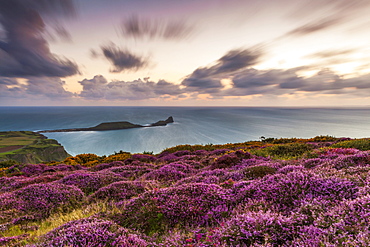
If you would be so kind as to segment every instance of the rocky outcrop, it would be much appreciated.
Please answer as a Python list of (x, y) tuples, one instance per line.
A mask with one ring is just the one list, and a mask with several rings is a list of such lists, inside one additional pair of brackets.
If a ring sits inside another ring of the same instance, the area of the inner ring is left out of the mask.
[(40, 148), (26, 148), (21, 152), (23, 153), (10, 154), (5, 157), (10, 160), (14, 160), (21, 163), (29, 163), (34, 164), (55, 161), (62, 161), (68, 157), (70, 156), (65, 150), (62, 146), (48, 146), (50, 147)]

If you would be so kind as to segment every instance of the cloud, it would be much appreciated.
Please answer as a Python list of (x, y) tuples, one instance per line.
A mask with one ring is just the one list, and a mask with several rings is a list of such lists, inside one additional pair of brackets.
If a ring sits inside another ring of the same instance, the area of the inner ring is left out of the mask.
[(293, 11), (290, 16), (298, 18), (302, 18), (302, 16), (312, 15), (318, 13), (322, 13), (323, 9), (326, 13), (330, 12), (333, 13), (337, 16), (350, 15), (355, 16), (357, 12), (362, 10), (370, 5), (370, 2), (367, 0), (354, 0), (350, 1), (344, 0), (303, 0), (298, 3), (297, 7), (293, 9)]
[(232, 50), (227, 53), (219, 59), (217, 60), (215, 65), (207, 67), (197, 68), (193, 73), (183, 80), (181, 84), (187, 87), (187, 90), (192, 91), (198, 91), (201, 93), (214, 93), (218, 91), (223, 88), (223, 86), (220, 80), (224, 78), (228, 78), (241, 69), (250, 67), (258, 63), (259, 60), (263, 53), (258, 49), (239, 49), (237, 50)]
[(356, 51), (358, 49), (343, 49), (341, 50), (328, 50), (315, 53), (307, 56), (309, 58), (330, 58), (339, 56), (346, 55), (350, 54)]
[(333, 17), (331, 18), (327, 18), (313, 21), (299, 27), (287, 33), (287, 36), (301, 36), (310, 34), (324, 30), (335, 26), (344, 22), (344, 18), (342, 17)]
[(19, 83), (16, 79), (12, 78), (0, 77), (0, 95), (5, 98), (12, 99), (12, 98), (25, 99), (39, 99), (46, 98), (54, 100), (65, 100), (69, 99), (74, 96), (74, 94), (64, 89), (65, 82), (59, 78), (55, 77), (31, 77), (23, 83)]
[(193, 27), (187, 25), (182, 21), (175, 21), (167, 22), (162, 20), (144, 19), (134, 15), (130, 17), (123, 20), (121, 24), (121, 32), (124, 37), (131, 37), (137, 39), (153, 39), (176, 40), (182, 39), (188, 37), (193, 31)]
[(15, 79), (14, 78), (0, 77), (0, 85), (11, 85), (9, 86), (19, 85), (18, 81)]
[(79, 73), (77, 65), (70, 60), (60, 58), (50, 52), (49, 46), (43, 35), (46, 29), (44, 18), (54, 18), (61, 15), (70, 15), (74, 10), (72, 1), (68, 0), (52, 0), (48, 1), (28, 0), (11, 0), (13, 1), (0, 0), (0, 22), (5, 34), (5, 39), (0, 39), (0, 76), (11, 77), (45, 76), (50, 77), (65, 77)]
[[(133, 70), (137, 70), (145, 67), (149, 64), (147, 59), (133, 54), (129, 51), (127, 50), (123, 50), (119, 48), (113, 44), (109, 44), (111, 45), (106, 45), (101, 47), (102, 52), (105, 57), (106, 58), (112, 63), (114, 67), (111, 71), (116, 73), (126, 71)], [(95, 51), (91, 54), (96, 57), (96, 55)]]
[(168, 95), (178, 97), (184, 92), (179, 86), (172, 83), (167, 82), (163, 80), (156, 82), (151, 81), (147, 78), (143, 80), (140, 79), (132, 81), (114, 81), (108, 82), (102, 75), (98, 75), (91, 79), (85, 79), (79, 82), (83, 87), (83, 89), (79, 96), (83, 98), (95, 100), (135, 100), (150, 99), (168, 96)]
[(64, 89), (65, 81), (63, 81), (59, 78), (53, 77), (42, 77), (44, 78), (36, 77), (38, 78), (33, 77), (28, 79), (26, 89), (26, 93), (33, 95), (38, 95), (45, 96), (49, 98), (59, 99), (64, 98), (69, 98), (73, 96), (74, 94)]
[[(217, 99), (229, 96), (271, 95), (279, 96), (280, 95), (303, 93), (340, 94), (352, 94), (356, 91), (362, 91), (370, 89), (370, 75), (359, 76), (355, 78), (345, 79), (329, 69), (323, 68), (316, 74), (308, 78), (300, 76), (297, 72), (314, 69), (306, 66), (293, 68), (285, 70), (279, 69), (259, 70), (252, 67), (258, 63), (262, 55), (261, 50), (255, 51), (250, 49), (248, 50), (237, 50), (231, 51), (219, 59), (211, 66), (198, 68), (191, 74), (183, 80), (181, 84), (186, 92), (190, 93), (195, 97), (199, 94), (208, 94), (210, 98)], [(329, 58), (350, 53), (354, 50), (340, 50), (323, 52), (315, 54), (313, 56), (327, 57)], [(228, 82), (226, 86), (222, 81), (226, 79)]]

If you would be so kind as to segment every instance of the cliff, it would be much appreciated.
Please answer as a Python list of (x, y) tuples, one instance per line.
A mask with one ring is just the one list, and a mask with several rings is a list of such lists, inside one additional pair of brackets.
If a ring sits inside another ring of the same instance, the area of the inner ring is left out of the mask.
[(48, 139), (43, 134), (36, 133), (29, 131), (11, 131), (9, 132), (0, 132), (0, 162), (5, 162), (11, 160), (23, 163), (38, 163), (54, 161), (61, 161), (70, 156), (60, 144), (56, 140), (52, 139)]

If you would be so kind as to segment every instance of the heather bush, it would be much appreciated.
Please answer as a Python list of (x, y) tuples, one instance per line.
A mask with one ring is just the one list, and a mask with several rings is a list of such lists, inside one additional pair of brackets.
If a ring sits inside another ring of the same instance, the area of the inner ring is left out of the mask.
[(83, 219), (69, 222), (55, 229), (41, 237), (39, 242), (34, 246), (45, 247), (76, 246), (102, 247), (119, 246), (148, 246), (148, 243), (138, 235), (127, 229), (123, 228), (108, 220), (101, 219), (93, 217)]
[(145, 180), (156, 180), (161, 182), (165, 184), (165, 185), (169, 185), (176, 181), (177, 181), (188, 176), (187, 172), (188, 172), (192, 169), (187, 165), (181, 164), (171, 163), (169, 164), (161, 167), (155, 170), (150, 171), (150, 172), (145, 174), (140, 178), (138, 179)]
[(255, 166), (251, 166), (244, 169), (242, 171), (245, 177), (245, 179), (254, 179), (263, 177), (269, 174), (273, 174), (275, 173), (277, 169), (274, 168), (269, 166), (263, 165), (257, 165)]
[(113, 173), (105, 172), (87, 172), (83, 171), (85, 172), (79, 172), (72, 174), (69, 175), (65, 177), (59, 181), (60, 183), (68, 185), (74, 185), (81, 189), (84, 193), (88, 194), (92, 193), (96, 191), (100, 188), (107, 185), (118, 181), (123, 180), (123, 178)]
[(143, 162), (154, 162), (158, 159), (155, 156), (146, 154), (135, 154), (131, 156), (131, 159), (135, 161), (136, 160)]
[(300, 161), (301, 165), (308, 169), (324, 164), (328, 163), (330, 160), (331, 159), (316, 158), (313, 158), (309, 159), (301, 159)]
[(91, 168), (90, 167), (90, 171), (99, 171), (104, 170), (109, 168), (114, 167), (124, 166), (125, 164), (121, 161), (112, 161), (114, 162), (106, 163), (102, 163), (95, 166)]
[(286, 166), (285, 166), (277, 170), (277, 173), (281, 173), (286, 174), (290, 172), (296, 171), (297, 172), (304, 171), (305, 169), (306, 168), (300, 165), (288, 165)]
[(227, 168), (236, 165), (241, 162), (241, 158), (234, 152), (233, 153), (227, 154), (224, 155), (216, 159), (214, 163), (212, 164), (212, 168), (216, 169), (223, 168)]
[(370, 156), (368, 152), (361, 152), (351, 155), (340, 155), (336, 158), (331, 161), (331, 164), (337, 169), (347, 168), (353, 166), (365, 165), (369, 165), (370, 163)]
[(192, 183), (198, 183), (213, 184), (217, 184), (220, 182), (220, 178), (217, 176), (209, 175), (211, 176), (205, 176), (196, 175), (188, 177), (187, 177), (180, 180), (174, 184), (175, 187), (181, 185)]
[(24, 187), (31, 184), (44, 183), (46, 183), (58, 180), (64, 176), (64, 174), (58, 173), (53, 173), (55, 174), (47, 175), (43, 175), (32, 177), (4, 177), (0, 178), (0, 192), (11, 191)]
[(33, 184), (26, 187), (13, 192), (14, 197), (16, 198), (18, 203), (15, 206), (15, 208), (27, 214), (29, 213), (33, 214), (37, 218), (44, 218), (49, 216), (53, 212), (57, 210), (62, 211), (67, 211), (79, 205), (84, 196), (82, 191), (78, 188), (74, 186), (67, 185), (56, 183), (49, 183), (45, 184)]
[(318, 197), (325, 199), (338, 201), (355, 197), (358, 190), (357, 186), (352, 182), (344, 179), (334, 178), (321, 178), (312, 173), (304, 172), (292, 172), (285, 174), (280, 174), (268, 175), (259, 180), (252, 183), (248, 190), (249, 196), (251, 192), (253, 197), (258, 199), (260, 198), (272, 202), (282, 210), (289, 210), (300, 205), (305, 200)]
[(132, 199), (125, 205), (122, 215), (113, 217), (123, 226), (143, 231), (148, 234), (152, 234), (156, 232), (162, 232), (167, 228), (191, 226), (205, 226), (217, 223), (225, 216), (229, 214), (229, 205), (231, 201), (230, 193), (226, 190), (217, 185), (212, 184), (194, 183), (192, 184), (187, 184), (176, 187), (172, 187), (156, 190), (146, 192), (140, 196)]
[(153, 189), (159, 186), (155, 181), (120, 181), (111, 184), (107, 186), (101, 188), (93, 194), (89, 196), (89, 201), (104, 200), (119, 201), (129, 199), (134, 196), (136, 196), (148, 190)]
[(274, 246), (280, 246), (288, 243), (298, 236), (297, 229), (297, 223), (295, 219), (272, 212), (247, 212), (235, 216), (229, 220), (221, 224), (221, 227), (214, 231), (211, 237), (211, 241), (216, 244), (223, 244), (227, 246), (249, 246), (257, 244), (270, 244)]

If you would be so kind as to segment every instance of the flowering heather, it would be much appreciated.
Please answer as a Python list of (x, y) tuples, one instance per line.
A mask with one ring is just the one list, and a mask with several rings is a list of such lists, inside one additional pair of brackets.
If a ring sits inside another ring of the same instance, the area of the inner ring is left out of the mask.
[(158, 161), (161, 162), (169, 162), (178, 160), (180, 157), (177, 156), (172, 153), (165, 152), (159, 155), (158, 156)]
[(121, 161), (113, 161), (115, 162), (107, 163), (102, 163), (95, 166), (91, 168), (90, 167), (90, 171), (98, 171), (106, 169), (113, 167), (125, 166), (123, 165), (125, 164)]
[(11, 246), (52, 246), (143, 246), (174, 247), (283, 246), (331, 247), (342, 246), (370, 246), (370, 152), (368, 148), (370, 141), (366, 139), (352, 140), (327, 137), (318, 137), (309, 139), (275, 139), (265, 142), (219, 145), (184, 145), (168, 149), (158, 155), (122, 153), (121, 161), (110, 160), (94, 155), (78, 155), (84, 165), (28, 165), (22, 164), (3, 169), (0, 176), (0, 245)]
[(354, 198), (358, 189), (356, 185), (352, 182), (344, 179), (332, 178), (324, 179), (310, 173), (295, 172), (291, 172), (287, 174), (282, 174), (268, 175), (252, 184), (249, 190), (253, 191), (252, 197), (257, 198), (262, 198), (275, 204), (283, 210), (289, 210), (294, 207), (299, 206), (304, 200), (319, 197), (337, 201), (340, 200)]
[(185, 172), (181, 171), (183, 169), (178, 169), (178, 166), (174, 165), (167, 165), (152, 171), (143, 175), (140, 179), (147, 180), (156, 180), (162, 182), (167, 185), (169, 185), (176, 181), (177, 181), (188, 176)]
[(16, 171), (17, 171), (23, 176), (32, 176), (39, 175), (43, 173), (47, 173), (59, 171), (71, 171), (83, 169), (83, 167), (79, 165), (73, 165), (75, 166), (69, 165), (61, 164), (50, 166), (48, 166), (44, 164), (18, 164), (9, 168), (8, 171), (10, 174)]
[(16, 177), (1, 177), (0, 180), (0, 192), (11, 191), (24, 187), (31, 184), (44, 183), (46, 183), (58, 180), (64, 176), (66, 174), (55, 173), (53, 174), (47, 175), (43, 175), (32, 177), (22, 177), (24, 176)]
[(263, 212), (247, 212), (243, 214), (235, 216), (229, 220), (222, 223), (220, 228), (215, 231), (211, 237), (211, 241), (215, 243), (225, 244), (227, 246), (250, 246), (256, 244), (264, 244), (268, 243), (274, 246), (280, 246), (290, 242), (298, 236), (297, 222), (293, 219), (276, 213), (268, 212)]
[(81, 190), (75, 186), (71, 186), (62, 184), (54, 183), (48, 183), (46, 184), (36, 184), (30, 185), (26, 187), (13, 192), (14, 197), (18, 200), (18, 205), (15, 205), (17, 209), (26, 213), (34, 213), (39, 217), (44, 218), (57, 209), (60, 210), (69, 210), (75, 206), (79, 205), (84, 196)]
[[(106, 220), (93, 217), (83, 219), (69, 222), (55, 229), (41, 237), (41, 242), (36, 245), (38, 247), (49, 247), (72, 246), (106, 247), (113, 246), (146, 246), (149, 244), (138, 235), (133, 233), (126, 229), (120, 227), (111, 221)], [(131, 245), (124, 245), (129, 244)]]
[(158, 184), (154, 181), (119, 181), (121, 182), (116, 182), (109, 185), (101, 188), (97, 191), (88, 197), (91, 200), (104, 200), (109, 199), (113, 201), (119, 201), (129, 199), (134, 196), (136, 196), (148, 190), (158, 187)]
[(236, 165), (241, 162), (242, 158), (240, 157), (234, 152), (235, 153), (226, 154), (216, 159), (214, 163), (212, 164), (212, 168), (216, 169), (219, 168), (227, 168)]
[(300, 172), (305, 170), (305, 168), (303, 166), (299, 165), (288, 165), (286, 166), (285, 166), (281, 168), (277, 171), (277, 173), (281, 173), (286, 174), (290, 172)]
[(129, 180), (135, 179), (143, 175), (144, 174), (149, 172), (152, 171), (154, 166), (153, 165), (141, 163), (142, 164), (132, 165), (127, 165), (116, 167), (112, 167), (108, 169), (107, 170), (107, 171), (112, 172), (124, 178), (131, 179)]
[(213, 175), (207, 176), (194, 175), (194, 176), (187, 177), (182, 179), (177, 182), (174, 186), (177, 186), (192, 183), (198, 183), (213, 184), (217, 184), (220, 182), (220, 178), (216, 176)]
[(59, 182), (63, 184), (70, 185), (74, 185), (81, 189), (81, 190), (87, 194), (93, 193), (94, 192), (98, 190), (98, 189), (111, 183), (123, 180), (123, 178), (113, 173), (105, 172), (107, 173), (101, 172), (87, 172), (83, 171), (85, 172), (78, 172), (67, 176), (60, 180)]
[(143, 162), (154, 162), (158, 159), (156, 157), (152, 155), (142, 154), (135, 154), (131, 156), (131, 159), (135, 161), (136, 160)]
[(368, 151), (364, 152), (359, 152), (355, 154), (351, 155), (340, 155), (336, 158), (332, 160), (331, 164), (337, 169), (347, 168), (352, 166), (365, 165), (370, 165), (370, 156)]
[(194, 183), (179, 186), (150, 191), (146, 192), (140, 196), (131, 200), (124, 208), (121, 216), (117, 218), (119, 222), (125, 226), (139, 230), (143, 230), (147, 233), (164, 230), (167, 227), (183, 226), (182, 227), (195, 225), (196, 226), (205, 226), (213, 224), (220, 221), (223, 217), (229, 213), (229, 205), (231, 201), (230, 193), (226, 190), (217, 185), (212, 184)]

